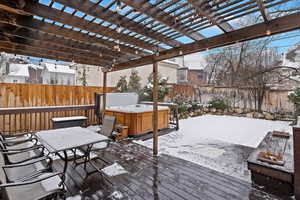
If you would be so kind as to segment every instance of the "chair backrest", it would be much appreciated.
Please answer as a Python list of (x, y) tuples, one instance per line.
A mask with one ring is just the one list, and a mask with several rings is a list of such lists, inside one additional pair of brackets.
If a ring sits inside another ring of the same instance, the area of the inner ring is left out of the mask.
[(101, 131), (100, 132), (101, 134), (106, 136), (109, 137), (111, 136), (113, 131), (115, 127), (116, 119), (114, 116), (109, 116), (105, 115), (103, 120), (102, 127)]

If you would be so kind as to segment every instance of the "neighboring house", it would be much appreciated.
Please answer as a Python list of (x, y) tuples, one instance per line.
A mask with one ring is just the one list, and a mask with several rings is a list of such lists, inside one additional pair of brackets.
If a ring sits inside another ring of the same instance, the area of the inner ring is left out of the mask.
[[(77, 73), (76, 75), (77, 81), (77, 85), (82, 85), (84, 77), (88, 86), (103, 86), (103, 74), (101, 70), (98, 66), (93, 66), (77, 64), (73, 66), (72, 65), (72, 69), (76, 69)], [(126, 76), (128, 82), (132, 70), (137, 70), (141, 79), (141, 86), (144, 87), (147, 83), (149, 75), (151, 74), (153, 69), (152, 65), (146, 65), (140, 67), (113, 72), (109, 72), (107, 78), (107, 86), (111, 87), (115, 87), (121, 76)], [(177, 83), (177, 70), (180, 66), (173, 60), (166, 60), (158, 63), (158, 70), (161, 77), (168, 78), (168, 83)]]
[(194, 86), (200, 86), (207, 85), (207, 72), (203, 69), (190, 69), (186, 67), (185, 67), (178, 69), (178, 84)]
[(73, 68), (72, 70), (69, 65), (65, 65), (52, 63), (43, 63), (44, 69), (42, 73), (43, 83), (44, 84), (66, 85), (75, 85), (76, 83), (76, 72)]
[(207, 63), (204, 56), (200, 53), (196, 53), (194, 54), (193, 54), (182, 57), (177, 58), (181, 64), (182, 67), (178, 69), (178, 84), (184, 85), (195, 86), (199, 86), (206, 85), (207, 83), (207, 73), (204, 69), (207, 65)]
[(42, 65), (29, 64), (28, 66), (29, 74), (29, 78), (27, 82), (29, 83), (36, 84), (42, 84), (43, 82), (43, 78), (42, 76), (44, 68)]
[(4, 82), (7, 83), (25, 83), (28, 81), (29, 77), (28, 64), (20, 64), (10, 63), (6, 65), (6, 72), (3, 83)]

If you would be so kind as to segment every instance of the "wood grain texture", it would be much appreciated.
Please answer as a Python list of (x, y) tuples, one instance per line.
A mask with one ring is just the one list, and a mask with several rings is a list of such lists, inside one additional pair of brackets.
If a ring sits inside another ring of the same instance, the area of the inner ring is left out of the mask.
[[(0, 126), (0, 130), (9, 130), (15, 132), (21, 132), (26, 129), (34, 131), (38, 130), (51, 129), (53, 124), (50, 121), (52, 117), (65, 117), (70, 116), (83, 115), (88, 117), (87, 124), (93, 124), (97, 123), (93, 106), (84, 106), (76, 107), (76, 105), (94, 105), (94, 92), (103, 93), (103, 87), (66, 86), (60, 85), (21, 84), (0, 83)], [(113, 90), (113, 88), (107, 87), (108, 92)], [(28, 109), (23, 107), (30, 107)], [(9, 109), (2, 109), (7, 108)], [(18, 109), (11, 109), (16, 108)]]

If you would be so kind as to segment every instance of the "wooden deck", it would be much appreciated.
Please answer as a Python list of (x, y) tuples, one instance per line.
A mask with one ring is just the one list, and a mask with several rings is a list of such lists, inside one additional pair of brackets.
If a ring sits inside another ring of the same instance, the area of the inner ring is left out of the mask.
[[(165, 155), (162, 155), (156, 158), (152, 157), (150, 150), (134, 143), (125, 143), (121, 144), (113, 144), (107, 151), (98, 154), (109, 163), (117, 162), (125, 168), (129, 173), (113, 177), (102, 176), (98, 173), (87, 174), (82, 165), (76, 166), (70, 163), (67, 173), (66, 183), (69, 197), (78, 195), (84, 199), (91, 199), (95, 200), (102, 199), (127, 199), (150, 200), (148, 199), (161, 200), (167, 199), (174, 200), (178, 199), (185, 200), (193, 200), (200, 199), (204, 200), (227, 199), (233, 200), (240, 199), (262, 200), (267, 198), (270, 199), (280, 199), (255, 188), (251, 186), (251, 183), (245, 182), (240, 180), (181, 159)], [(63, 166), (63, 162), (58, 160), (54, 162), (54, 170), (61, 170)], [(87, 171), (93, 171), (92, 166), (88, 166)], [(105, 164), (98, 162), (99, 166)]]

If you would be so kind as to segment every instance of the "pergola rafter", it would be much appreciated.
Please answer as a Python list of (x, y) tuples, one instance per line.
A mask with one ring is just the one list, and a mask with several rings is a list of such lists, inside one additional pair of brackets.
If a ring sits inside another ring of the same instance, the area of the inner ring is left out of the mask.
[(256, 0), (258, 6), (260, 10), (262, 16), (265, 22), (268, 23), (271, 18), (263, 3), (263, 0)]
[[(24, 38), (25, 39), (39, 41), (43, 42), (47, 42), (51, 44), (56, 46), (60, 46), (63, 48), (68, 49), (68, 52), (74, 51), (74, 56), (78, 53), (81, 54), (79, 53), (87, 54), (87, 56), (100, 57), (105, 60), (109, 60), (113, 59), (113, 52), (108, 49), (101, 47), (96, 46), (70, 39), (61, 37), (56, 36), (58, 35), (50, 34), (38, 31), (33, 31), (33, 30), (20, 27), (14, 25), (6, 24), (0, 22), (0, 26), (3, 34), (6, 34)], [(128, 56), (124, 57), (124, 55), (120, 53), (118, 57), (120, 61), (122, 60), (124, 61), (127, 57)]]
[[(102, 26), (92, 23), (88, 23), (88, 21), (87, 20), (83, 20), (79, 17), (63, 12), (60, 11), (38, 3), (27, 3), (25, 7), (24, 8), (25, 11), (31, 14), (35, 15), (52, 20), (56, 22), (57, 22), (84, 30), (111, 38), (116, 41), (120, 41), (145, 49), (152, 51), (153, 51), (157, 48), (156, 47), (148, 43), (133, 37), (127, 35), (121, 34), (108, 28), (104, 26)], [(118, 45), (118, 42), (116, 42), (116, 45)]]
[(205, 38), (204, 36), (198, 33), (189, 33), (185, 30), (183, 29), (183, 25), (181, 24), (180, 19), (167, 14), (163, 10), (158, 7), (156, 7), (151, 4), (150, 3), (137, 0), (119, 0), (121, 1), (125, 4), (130, 6), (136, 10), (147, 15), (156, 20), (170, 27), (176, 31), (197, 41), (198, 40)]
[(60, 3), (81, 11), (90, 15), (101, 19), (105, 21), (107, 21), (113, 24), (118, 24), (122, 27), (132, 31), (153, 39), (174, 47), (180, 45), (181, 43), (175, 40), (169, 39), (165, 39), (163, 35), (154, 32), (150, 29), (135, 22), (130, 20), (130, 19), (110, 10), (105, 8), (101, 6), (98, 6), (90, 1), (86, 1), (82, 4), (81, 5), (81, 0), (71, 0), (73, 1), (65, 0), (55, 0), (55, 2), (59, 2)]
[(197, 14), (201, 16), (199, 17), (206, 17), (212, 24), (216, 25), (226, 33), (232, 31), (233, 31), (233, 29), (231, 25), (227, 22), (224, 22), (224, 19), (221, 17), (215, 12), (210, 4), (205, 1), (207, 0), (198, 1), (192, 0), (188, 0), (195, 8), (197, 10)]

